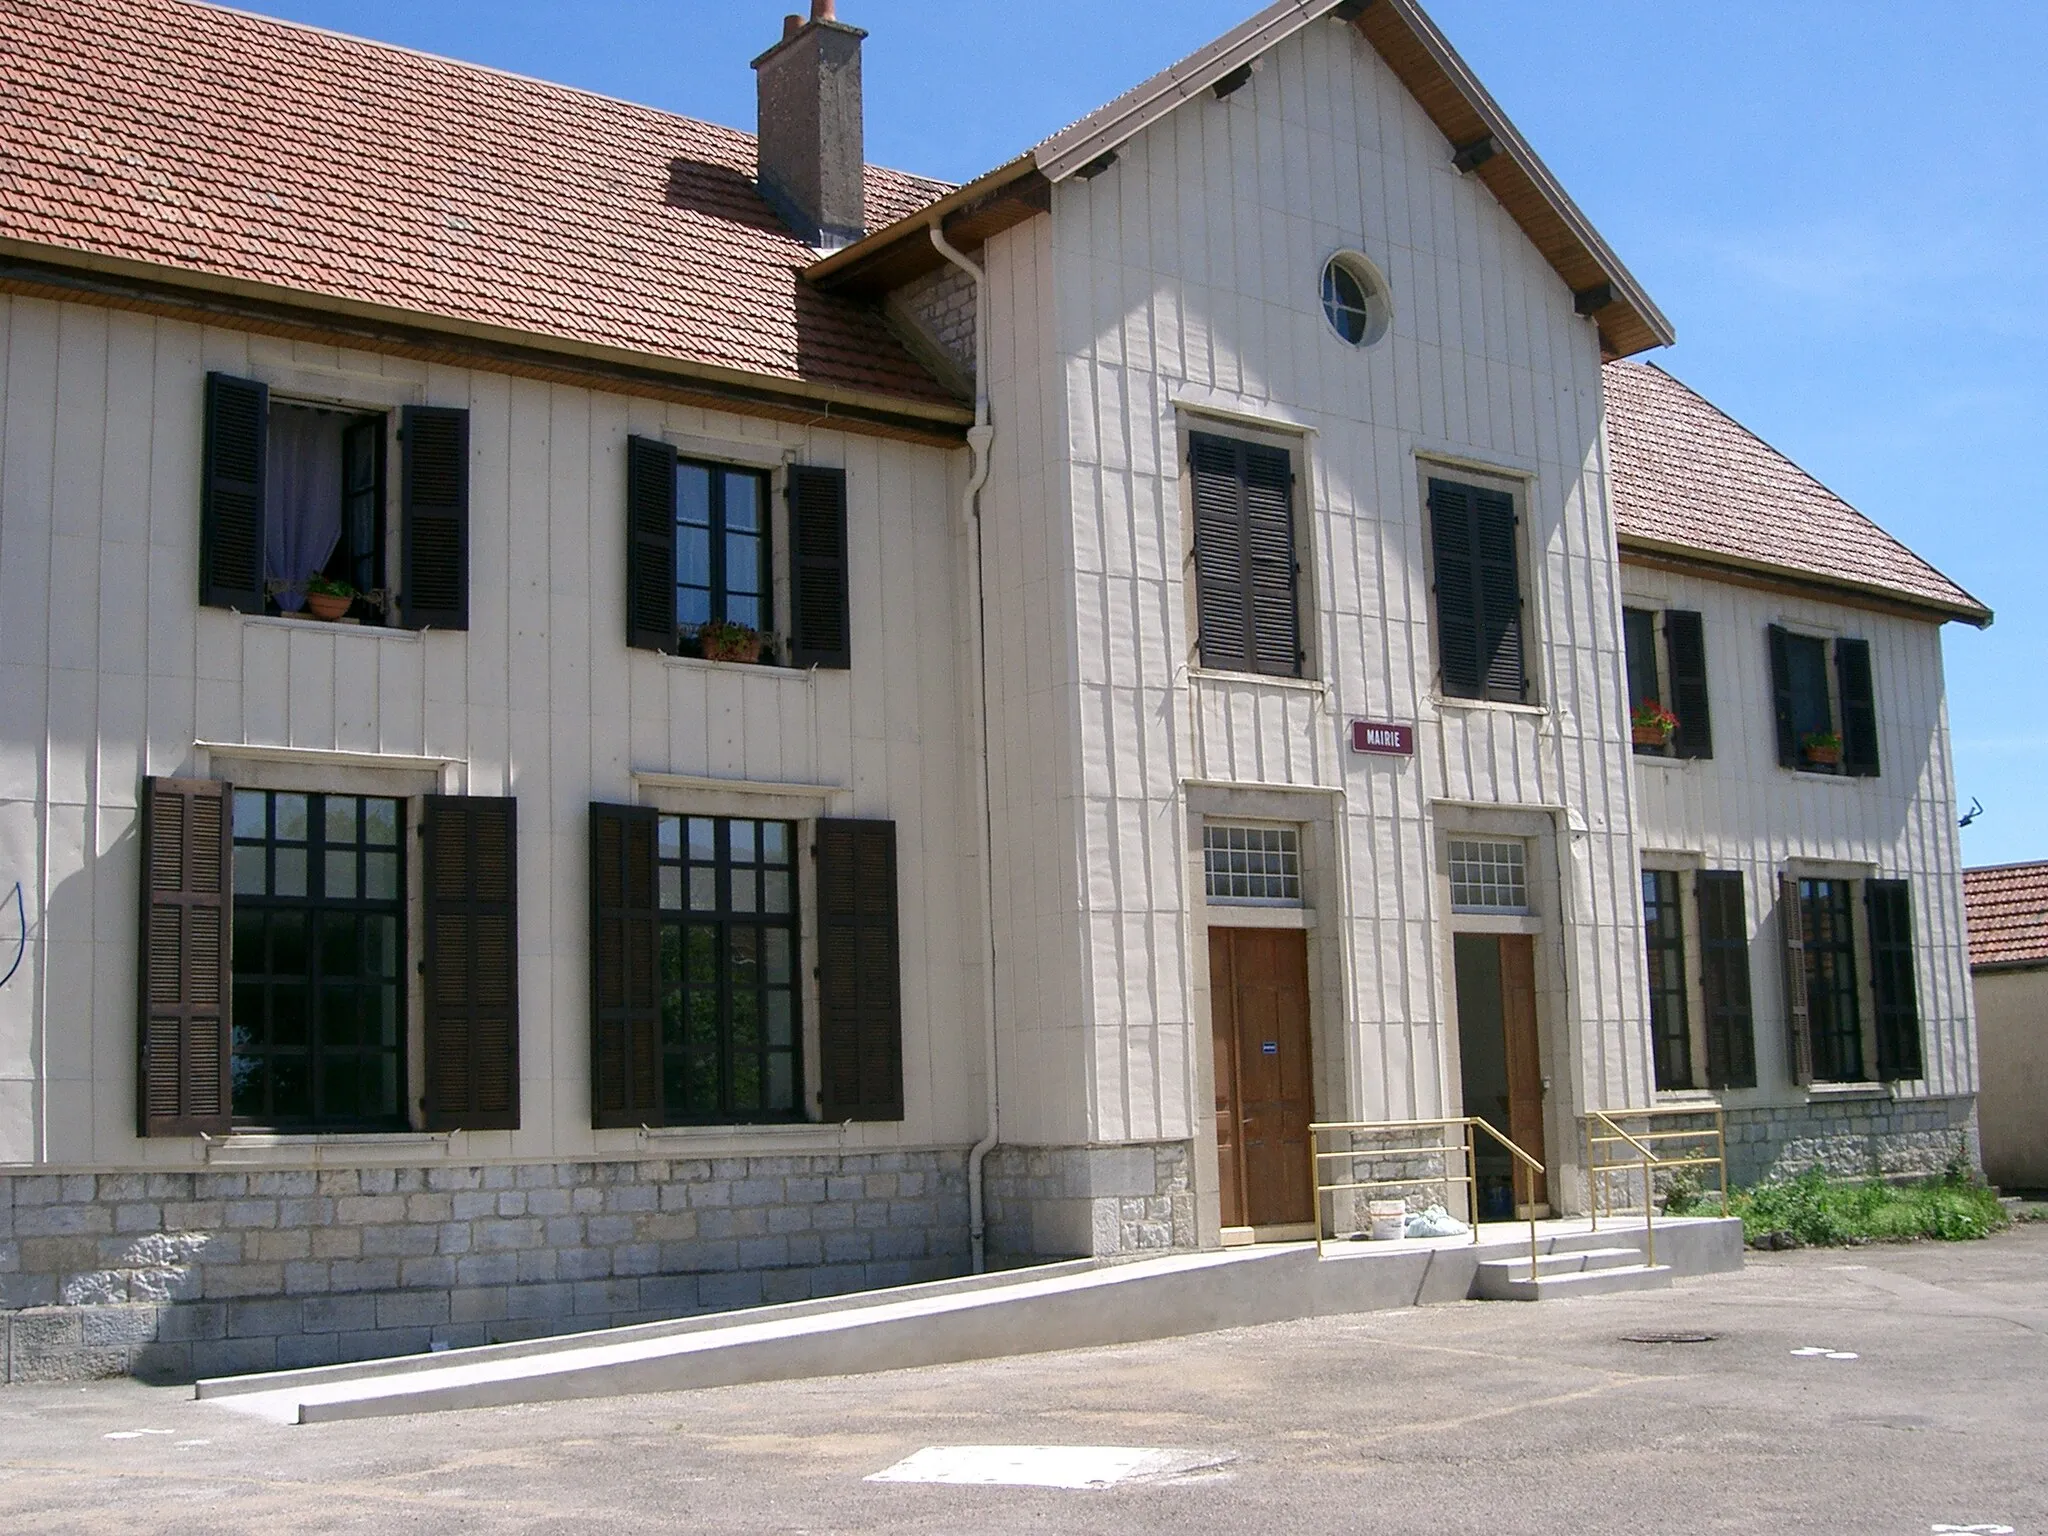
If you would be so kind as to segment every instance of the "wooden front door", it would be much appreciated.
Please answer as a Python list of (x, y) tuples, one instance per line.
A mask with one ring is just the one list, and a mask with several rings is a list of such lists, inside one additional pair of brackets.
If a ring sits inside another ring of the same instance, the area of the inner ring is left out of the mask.
[[(1537, 1020), (1534, 937), (1527, 935), (1500, 936), (1502, 1022), (1507, 1066), (1509, 1137), (1529, 1155), (1548, 1166), (1545, 1142), (1543, 1074)], [(1517, 1173), (1518, 1206), (1525, 1199), (1539, 1206), (1548, 1204), (1546, 1175), (1536, 1173), (1532, 1190), (1526, 1172)]]
[(1222, 1222), (1226, 1227), (1263, 1227), (1311, 1223), (1316, 1217), (1308, 1147), (1308, 1127), (1314, 1117), (1306, 934), (1298, 930), (1210, 929), (1211, 987)]

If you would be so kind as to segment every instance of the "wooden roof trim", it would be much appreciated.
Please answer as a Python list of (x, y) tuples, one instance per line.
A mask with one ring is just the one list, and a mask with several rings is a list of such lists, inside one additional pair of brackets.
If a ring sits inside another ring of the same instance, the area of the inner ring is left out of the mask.
[(948, 238), (963, 249), (975, 249), (999, 232), (1050, 210), (1051, 185), (1027, 153), (861, 240), (828, 255), (803, 271), (804, 278), (824, 291), (879, 296), (938, 269), (945, 261), (929, 240), (928, 231), (936, 222), (948, 232)]
[(1678, 544), (1621, 534), (1616, 541), (1621, 563), (1665, 570), (1797, 597), (1818, 598), (1891, 615), (1935, 622), (1961, 621), (1981, 629), (1992, 626), (1994, 613), (1981, 606), (1948, 603), (1895, 589), (1849, 581)]
[[(1474, 170), (1570, 289), (1583, 312), (1595, 320), (1607, 358), (1627, 356), (1674, 342), (1676, 331), (1415, 0), (1370, 0), (1351, 23), (1359, 29), (1453, 147), (1491, 138), (1499, 149)], [(828, 290), (878, 294), (936, 269), (940, 261), (925, 232), (935, 218), (950, 221), (960, 211), (1030, 183), (1030, 194), (954, 242), (969, 247), (1048, 208), (1050, 186), (1067, 180), (1302, 29), (1335, 11), (1348, 0), (1279, 0), (1230, 32), (1047, 140), (1022, 157), (807, 269), (806, 277)]]

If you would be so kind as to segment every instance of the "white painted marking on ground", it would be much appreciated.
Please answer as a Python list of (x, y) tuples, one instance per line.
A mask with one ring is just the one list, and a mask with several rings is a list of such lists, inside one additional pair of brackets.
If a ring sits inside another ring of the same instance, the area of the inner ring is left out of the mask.
[(1796, 1357), (1821, 1357), (1831, 1353), (1828, 1349), (1821, 1347), (1809, 1346), (1793, 1349), (1790, 1353)]
[(1134, 1479), (1189, 1472), (1218, 1465), (1232, 1458), (1174, 1449), (1094, 1446), (967, 1446), (926, 1448), (865, 1480), (872, 1482), (1031, 1487), (1084, 1490), (1109, 1488)]
[(1934, 1524), (1931, 1529), (1935, 1536), (2014, 1536), (2015, 1528), (2009, 1525), (1999, 1524)]
[(1831, 1351), (1826, 1354), (1825, 1358), (1840, 1361), (1853, 1361), (1859, 1358), (1858, 1353), (1850, 1352)]
[(147, 1436), (170, 1436), (173, 1432), (169, 1430), (159, 1429), (145, 1429), (108, 1432), (102, 1437), (111, 1440), (127, 1440), (141, 1438)]
[(209, 1447), (213, 1442), (209, 1439), (189, 1439), (175, 1442), (178, 1448)]

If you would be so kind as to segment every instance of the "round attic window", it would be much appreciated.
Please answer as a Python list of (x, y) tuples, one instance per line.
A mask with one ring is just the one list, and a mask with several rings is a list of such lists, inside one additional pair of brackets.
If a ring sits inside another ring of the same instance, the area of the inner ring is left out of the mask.
[(1391, 312), (1385, 283), (1371, 262), (1357, 252), (1342, 252), (1331, 258), (1324, 270), (1322, 281), (1322, 301), (1326, 316), (1338, 336), (1351, 346), (1362, 347), (1378, 341), (1387, 331)]

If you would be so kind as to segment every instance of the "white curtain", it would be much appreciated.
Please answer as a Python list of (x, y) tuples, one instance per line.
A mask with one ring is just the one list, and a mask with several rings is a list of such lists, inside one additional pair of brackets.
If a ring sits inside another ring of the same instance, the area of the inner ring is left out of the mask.
[(289, 584), (274, 597), (281, 611), (295, 614), (305, 606), (305, 583), (328, 565), (342, 532), (342, 421), (339, 415), (281, 405), (271, 411), (265, 508), (265, 566), (268, 580)]

